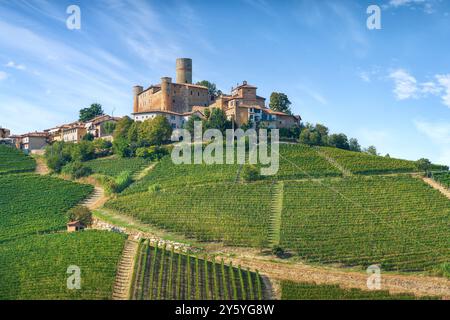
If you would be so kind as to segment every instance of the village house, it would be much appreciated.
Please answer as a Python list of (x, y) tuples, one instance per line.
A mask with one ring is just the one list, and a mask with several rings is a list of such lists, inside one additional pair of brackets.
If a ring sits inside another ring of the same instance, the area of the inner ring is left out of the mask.
[(79, 221), (72, 221), (68, 223), (67, 224), (67, 232), (69, 232), (69, 233), (81, 231), (85, 229), (85, 225)]
[(20, 149), (27, 153), (42, 153), (49, 142), (49, 136), (47, 132), (32, 132), (21, 135), (17, 136), (13, 136), (15, 142), (16, 148)]
[(112, 132), (108, 132), (105, 128), (106, 123), (116, 123), (121, 119), (118, 117), (114, 117), (107, 115), (103, 115), (95, 118), (85, 123), (85, 126), (87, 130), (87, 133), (89, 133), (93, 135), (94, 139), (96, 139), (100, 138), (108, 140), (112, 140)]
[(102, 138), (100, 139), (112, 140), (112, 133), (105, 130), (106, 123), (117, 123), (120, 119), (120, 118), (107, 115), (103, 115), (95, 118), (85, 123), (81, 122), (75, 122), (58, 126), (50, 129), (44, 130), (49, 134), (51, 143), (52, 142), (60, 141), (77, 143), (81, 141), (86, 134), (90, 133), (96, 139)]
[(268, 128), (288, 128), (300, 125), (301, 117), (280, 112), (276, 112), (266, 107), (266, 99), (257, 95), (257, 87), (250, 85), (245, 81), (233, 89), (230, 95), (222, 95), (216, 99), (209, 94), (207, 87), (192, 84), (192, 59), (182, 58), (176, 60), (176, 82), (172, 82), (172, 77), (163, 77), (160, 84), (152, 85), (144, 90), (142, 86), (134, 86), (133, 91), (133, 116), (135, 121), (144, 121), (158, 115), (166, 116), (173, 128), (181, 128), (193, 113), (203, 117), (205, 109), (219, 108), (225, 112), (229, 120), (233, 121), (236, 128), (249, 123), (258, 123)]

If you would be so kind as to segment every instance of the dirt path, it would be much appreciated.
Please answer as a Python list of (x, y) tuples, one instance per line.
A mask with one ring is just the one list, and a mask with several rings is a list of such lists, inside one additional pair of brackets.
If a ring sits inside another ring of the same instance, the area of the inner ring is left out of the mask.
[(434, 180), (430, 178), (422, 177), (423, 181), (435, 189), (439, 191), (443, 194), (448, 198), (450, 199), (450, 190), (446, 188)]
[(131, 284), (133, 275), (135, 257), (137, 253), (138, 247), (138, 243), (134, 241), (128, 240), (125, 243), (125, 244), (121, 259), (118, 266), (116, 277), (113, 289), (113, 300), (128, 300), (130, 295)]
[(103, 206), (109, 198), (110, 197), (106, 196), (103, 188), (99, 186), (95, 186), (94, 188), (94, 192), (85, 200), (80, 204), (84, 206), (91, 210), (95, 210)]
[[(309, 265), (302, 263), (296, 263), (281, 261), (273, 261), (274, 258), (270, 256), (262, 256), (255, 250), (240, 249), (223, 247), (222, 245), (212, 244), (211, 248), (205, 247), (209, 253), (223, 254), (232, 253), (225, 258), (227, 262), (231, 262), (235, 265), (240, 265), (244, 268), (249, 268), (255, 270), (259, 270), (260, 274), (270, 279), (272, 286), (271, 290), (277, 299), (281, 298), (281, 294), (280, 281), (285, 280), (299, 282), (313, 282), (317, 284), (332, 284), (339, 285), (343, 288), (355, 288), (367, 290), (367, 274), (363, 272), (349, 271), (331, 267)], [(450, 300), (450, 280), (445, 278), (415, 275), (382, 274), (382, 290), (387, 290), (392, 293), (410, 293), (420, 296), (441, 296)], [(97, 185), (93, 196), (86, 203), (91, 210), (100, 208), (109, 199), (104, 194), (103, 189)], [(445, 194), (450, 198), (450, 193), (441, 186), (432, 181), (423, 180)], [(135, 231), (141, 233), (131, 222), (127, 227), (127, 232)], [(143, 170), (145, 174), (155, 166), (153, 165)], [(119, 283), (123, 277), (118, 274), (117, 279)], [(124, 250), (124, 255), (128, 255), (129, 250)], [(129, 262), (124, 265), (129, 268)], [(159, 237), (156, 232), (154, 237)]]
[[(339, 285), (343, 288), (356, 288), (364, 290), (368, 290), (367, 285), (367, 274), (353, 271), (345, 271), (334, 268), (319, 267), (297, 263), (275, 262), (267, 260), (261, 260), (256, 257), (246, 256), (238, 256), (227, 259), (234, 265), (240, 265), (246, 268), (255, 269), (259, 270), (260, 274), (267, 276), (272, 280), (280, 281), (285, 280), (300, 282), (313, 282), (317, 284), (332, 284)], [(418, 296), (442, 296), (448, 299), (450, 298), (450, 280), (445, 278), (411, 275), (381, 274), (382, 285), (381, 290), (387, 290), (392, 293), (412, 293)]]
[(157, 163), (152, 163), (152, 164), (140, 171), (136, 173), (133, 177), (134, 180), (137, 181), (141, 180), (142, 179), (147, 175), (149, 171), (153, 170)]
[(49, 174), (50, 171), (43, 157), (35, 157), (36, 165), (35, 173), (41, 175), (45, 175)]

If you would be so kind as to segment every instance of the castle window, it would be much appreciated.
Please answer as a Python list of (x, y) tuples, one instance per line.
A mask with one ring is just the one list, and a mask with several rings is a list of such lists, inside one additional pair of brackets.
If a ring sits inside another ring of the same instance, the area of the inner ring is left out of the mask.
[(198, 96), (200, 96), (200, 92), (198, 92)]
[(191, 91), (190, 94), (193, 95), (193, 91)]
[(175, 103), (175, 99), (171, 100), (174, 102), (172, 103)]

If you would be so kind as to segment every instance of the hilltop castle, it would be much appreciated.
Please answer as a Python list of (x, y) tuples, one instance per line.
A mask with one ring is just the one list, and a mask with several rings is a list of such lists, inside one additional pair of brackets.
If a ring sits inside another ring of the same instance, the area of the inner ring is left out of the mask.
[(192, 84), (192, 59), (182, 58), (176, 60), (176, 82), (174, 83), (170, 77), (163, 77), (160, 84), (152, 85), (146, 89), (141, 86), (134, 86), (133, 91), (133, 116), (136, 121), (142, 121), (153, 118), (157, 115), (165, 115), (171, 124), (173, 128), (182, 128), (183, 124), (194, 114), (204, 118), (204, 109), (220, 108), (225, 112), (229, 120), (233, 121), (236, 127), (249, 123), (262, 123), (269, 128), (287, 128), (299, 125), (301, 117), (273, 111), (265, 106), (266, 99), (257, 95), (257, 87), (249, 85), (246, 81), (234, 88), (230, 95), (222, 95), (216, 99), (210, 95), (207, 87)]

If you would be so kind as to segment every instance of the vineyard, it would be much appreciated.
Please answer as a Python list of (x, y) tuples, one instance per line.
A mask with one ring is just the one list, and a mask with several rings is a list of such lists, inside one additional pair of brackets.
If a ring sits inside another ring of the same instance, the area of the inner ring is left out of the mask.
[(91, 171), (94, 173), (102, 174), (114, 177), (118, 176), (121, 172), (127, 171), (133, 174), (141, 170), (145, 167), (149, 165), (151, 161), (141, 158), (137, 157), (133, 158), (123, 158), (114, 156), (112, 157), (95, 159), (84, 163), (93, 170)]
[(321, 147), (317, 149), (324, 153), (328, 156), (332, 158), (344, 168), (355, 174), (370, 174), (391, 173), (414, 172), (418, 170), (415, 163), (411, 161), (371, 155), (360, 152), (355, 152), (343, 150), (337, 148)]
[[(123, 235), (115, 233), (95, 231), (87, 231), (73, 234), (61, 233), (28, 236), (24, 238), (0, 244), (0, 300), (32, 299), (110, 299), (118, 262), (120, 258), (125, 239)], [(81, 273), (81, 289), (68, 290), (67, 285), (67, 280), (70, 275), (66, 271), (70, 265), (79, 266)]]
[(194, 237), (202, 241), (222, 241), (228, 244), (243, 246), (266, 246), (269, 237), (270, 221), (270, 208), (272, 184), (218, 184), (194, 186), (186, 186), (155, 192), (140, 193), (125, 196), (121, 196), (106, 203), (105, 207), (136, 218), (141, 221), (172, 231), (181, 232), (190, 237)]
[(266, 177), (269, 179), (275, 178), (279, 180), (291, 180), (307, 178), (313, 178), (335, 176), (342, 176), (341, 172), (335, 168), (313, 148), (303, 145), (292, 145), (280, 144), (279, 148), (280, 158), (280, 165), (278, 173), (275, 177)]
[(34, 171), (36, 166), (35, 160), (32, 158), (26, 155), (21, 151), (9, 146), (0, 145), (0, 174), (11, 173), (16, 173)]
[(448, 172), (433, 172), (432, 174), (432, 178), (447, 188), (449, 188), (450, 190), (450, 171), (446, 171)]
[(254, 300), (268, 299), (265, 293), (263, 280), (258, 273), (224, 264), (223, 260), (219, 262), (209, 258), (176, 253), (171, 249), (152, 247), (145, 242), (141, 242), (137, 259), (130, 298), (136, 300)]
[(199, 165), (191, 164), (182, 164), (178, 165), (174, 164), (170, 156), (165, 156), (151, 172), (140, 181), (137, 182), (125, 191), (124, 194), (129, 194), (147, 191), (149, 186), (157, 183), (158, 184), (165, 188), (171, 187), (210, 183), (214, 183), (235, 182), (239, 167), (237, 164), (228, 165), (226, 164), (221, 165), (219, 164), (211, 165), (203, 164)]
[(450, 260), (449, 243), (450, 202), (438, 191), (433, 189), (418, 179), (406, 176), (396, 177), (365, 177), (315, 182), (286, 182), (284, 186), (284, 197), (280, 243), (282, 247), (291, 249), (304, 259), (314, 262), (366, 266), (378, 263), (385, 270), (420, 271), (438, 268)]
[(0, 175), (0, 184), (1, 188), (0, 199), (0, 242), (25, 235), (60, 230), (65, 228), (67, 220), (66, 213), (68, 209), (74, 206), (89, 195), (94, 190), (92, 186), (79, 184), (46, 176), (40, 176), (32, 174), (12, 174), (8, 175)]
[(435, 297), (426, 297), (418, 298), (411, 294), (391, 294), (387, 291), (365, 291), (358, 289), (344, 289), (336, 285), (319, 285), (312, 283), (297, 283), (289, 281), (282, 281), (281, 286), (282, 294), (281, 299), (284, 300), (405, 300), (428, 299), (438, 299)]

